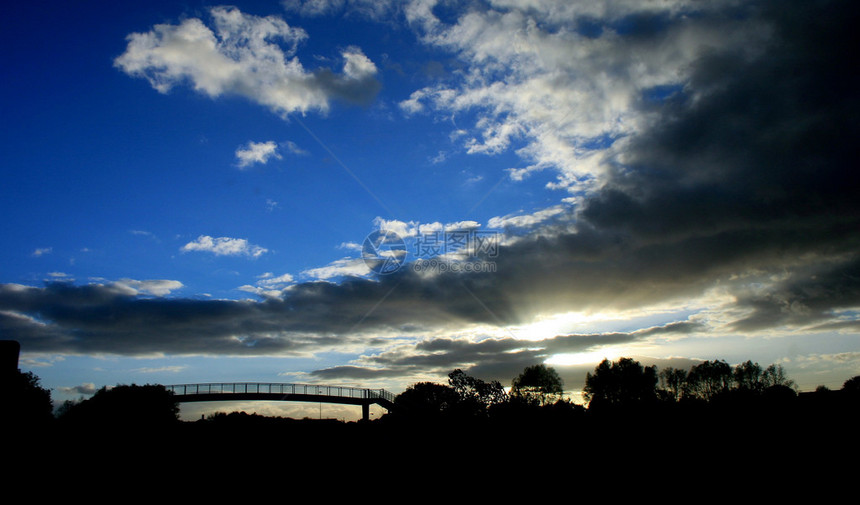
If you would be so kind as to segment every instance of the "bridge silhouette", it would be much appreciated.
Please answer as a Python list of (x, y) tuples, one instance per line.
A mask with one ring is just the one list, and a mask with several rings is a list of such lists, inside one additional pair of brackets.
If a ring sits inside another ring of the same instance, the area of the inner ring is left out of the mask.
[(172, 392), (177, 402), (239, 401), (245, 400), (266, 401), (282, 401), (347, 404), (362, 406), (362, 420), (369, 420), (369, 406), (376, 403), (390, 412), (394, 407), (394, 394), (383, 389), (371, 389), (340, 386), (282, 383), (259, 383), (240, 382), (236, 383), (211, 383), (164, 385), (167, 390)]

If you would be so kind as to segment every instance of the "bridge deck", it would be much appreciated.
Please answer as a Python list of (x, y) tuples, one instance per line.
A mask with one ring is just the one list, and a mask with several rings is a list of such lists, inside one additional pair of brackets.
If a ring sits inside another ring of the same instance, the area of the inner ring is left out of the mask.
[(179, 402), (228, 401), (253, 400), (315, 402), (361, 405), (364, 411), (372, 404), (377, 404), (390, 411), (394, 406), (395, 395), (383, 389), (374, 389), (321, 385), (282, 383), (212, 383), (165, 385), (166, 389), (173, 392), (175, 399)]

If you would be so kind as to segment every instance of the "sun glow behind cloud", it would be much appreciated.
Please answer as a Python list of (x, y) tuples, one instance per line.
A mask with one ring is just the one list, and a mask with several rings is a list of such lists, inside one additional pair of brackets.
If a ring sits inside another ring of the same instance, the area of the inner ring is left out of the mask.
[[(669, 311), (655, 311), (651, 313), (639, 311), (635, 314), (620, 312), (573, 312), (542, 317), (533, 323), (519, 327), (512, 331), (519, 339), (530, 341), (541, 341), (573, 334), (597, 334), (608, 333), (620, 326), (629, 326), (631, 319), (661, 317), (671, 322), (676, 313)], [(594, 344), (594, 349), (581, 352), (553, 354), (544, 361), (547, 365), (564, 366), (584, 365), (591, 363), (597, 363), (604, 359), (613, 360), (626, 355), (630, 355), (642, 344), (633, 342), (623, 345), (601, 345), (599, 341)]]
[(597, 328), (603, 327), (609, 322), (618, 319), (619, 314), (599, 313), (593, 313), (573, 311), (566, 313), (540, 317), (534, 322), (511, 330), (518, 338), (525, 340), (542, 340), (565, 334), (574, 333), (593, 332)]

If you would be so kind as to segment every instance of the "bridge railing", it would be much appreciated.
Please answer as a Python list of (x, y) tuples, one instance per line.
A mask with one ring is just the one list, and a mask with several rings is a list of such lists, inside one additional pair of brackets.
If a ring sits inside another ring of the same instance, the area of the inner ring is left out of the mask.
[(251, 393), (274, 394), (295, 394), (354, 398), (365, 399), (382, 399), (393, 402), (395, 395), (383, 389), (374, 389), (350, 387), (306, 384), (278, 383), (260, 383), (241, 382), (237, 383), (212, 383), (165, 385), (166, 389), (173, 392), (175, 396), (217, 394), (246, 394)]

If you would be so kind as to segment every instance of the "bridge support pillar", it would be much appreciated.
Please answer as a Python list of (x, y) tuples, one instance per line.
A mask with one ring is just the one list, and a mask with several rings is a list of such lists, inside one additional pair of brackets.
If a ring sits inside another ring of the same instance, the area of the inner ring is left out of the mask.
[(368, 403), (364, 403), (363, 405), (362, 403), (362, 418), (365, 422), (369, 420), (369, 414), (370, 406)]

